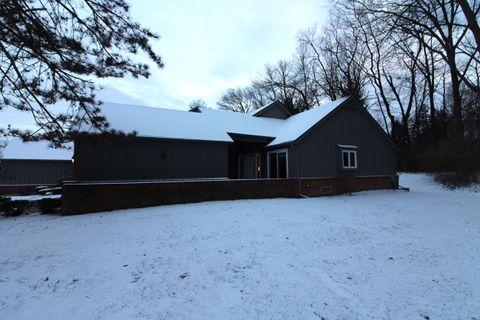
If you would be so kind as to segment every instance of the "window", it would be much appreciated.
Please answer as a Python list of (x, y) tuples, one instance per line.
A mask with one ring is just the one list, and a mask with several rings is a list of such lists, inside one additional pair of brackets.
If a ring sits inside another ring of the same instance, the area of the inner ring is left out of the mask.
[(281, 149), (283, 150), (279, 150), (273, 151), (268, 153), (268, 178), (288, 178), (288, 158), (286, 149)]
[(356, 169), (357, 167), (357, 151), (353, 150), (342, 150), (342, 160), (343, 168), (346, 169)]

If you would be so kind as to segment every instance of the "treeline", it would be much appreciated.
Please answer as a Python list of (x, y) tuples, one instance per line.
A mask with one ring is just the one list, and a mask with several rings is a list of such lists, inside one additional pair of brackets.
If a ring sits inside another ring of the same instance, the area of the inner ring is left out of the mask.
[(261, 75), (247, 87), (230, 89), (218, 101), (218, 107), (229, 110), (247, 112), (276, 99), (280, 100), (294, 113), (309, 109), (325, 100), (334, 100), (347, 95), (355, 95), (377, 119), (391, 137), (399, 149), (399, 170), (430, 170), (458, 172), (466, 179), (473, 179), (480, 166), (480, 30), (478, 22), (480, 1), (412, 0), (394, 1), (372, 0), (339, 0), (332, 6), (328, 23), (320, 28), (312, 28), (299, 33), (296, 53), (289, 59), (266, 65)]

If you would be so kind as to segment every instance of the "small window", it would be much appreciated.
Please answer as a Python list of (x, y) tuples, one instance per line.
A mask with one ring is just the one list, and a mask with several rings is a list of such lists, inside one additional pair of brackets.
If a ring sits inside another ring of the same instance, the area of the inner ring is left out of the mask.
[(342, 150), (342, 156), (343, 168), (346, 169), (356, 169), (357, 167), (357, 151), (351, 150)]

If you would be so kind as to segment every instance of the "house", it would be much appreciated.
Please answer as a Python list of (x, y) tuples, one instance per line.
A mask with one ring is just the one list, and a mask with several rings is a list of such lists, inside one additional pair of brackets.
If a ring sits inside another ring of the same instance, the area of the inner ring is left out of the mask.
[(29, 192), (39, 185), (54, 185), (59, 184), (62, 180), (71, 178), (73, 173), (72, 156), (72, 150), (66, 149), (55, 149), (49, 148), (48, 143), (43, 141), (23, 143), (20, 139), (10, 139), (7, 143), (0, 161), (0, 194), (17, 193)]
[(390, 177), (396, 175), (396, 149), (381, 127), (355, 98), (343, 98), (292, 116), (278, 100), (250, 114), (245, 114), (206, 108), (195, 108), (192, 112), (115, 104), (105, 104), (102, 109), (112, 128), (128, 132), (137, 131), (136, 137), (115, 137), (107, 138), (93, 134), (82, 133), (75, 139), (74, 156), (74, 181), (118, 181), (198, 179), (262, 179), (356, 177)]
[(398, 188), (398, 177), (396, 173), (396, 149), (384, 131), (355, 98), (343, 98), (292, 116), (280, 102), (276, 101), (250, 114), (245, 114), (197, 107), (192, 112), (115, 104), (105, 104), (102, 109), (112, 128), (127, 133), (135, 131), (137, 135), (102, 135), (82, 129), (74, 141), (74, 180), (62, 185), (62, 213), (72, 214), (180, 203), (217, 200), (261, 198), (319, 196), (371, 189)]

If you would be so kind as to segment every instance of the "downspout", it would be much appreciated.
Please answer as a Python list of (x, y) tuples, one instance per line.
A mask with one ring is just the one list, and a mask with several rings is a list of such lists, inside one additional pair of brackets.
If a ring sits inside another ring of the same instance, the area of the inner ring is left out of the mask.
[(296, 160), (295, 159), (296, 169), (297, 188), (297, 196), (303, 198), (307, 198), (309, 197), (301, 193), (301, 181), (299, 167), (299, 163), (298, 150), (295, 144), (294, 143), (290, 143), (291, 147), (295, 152), (295, 156)]

